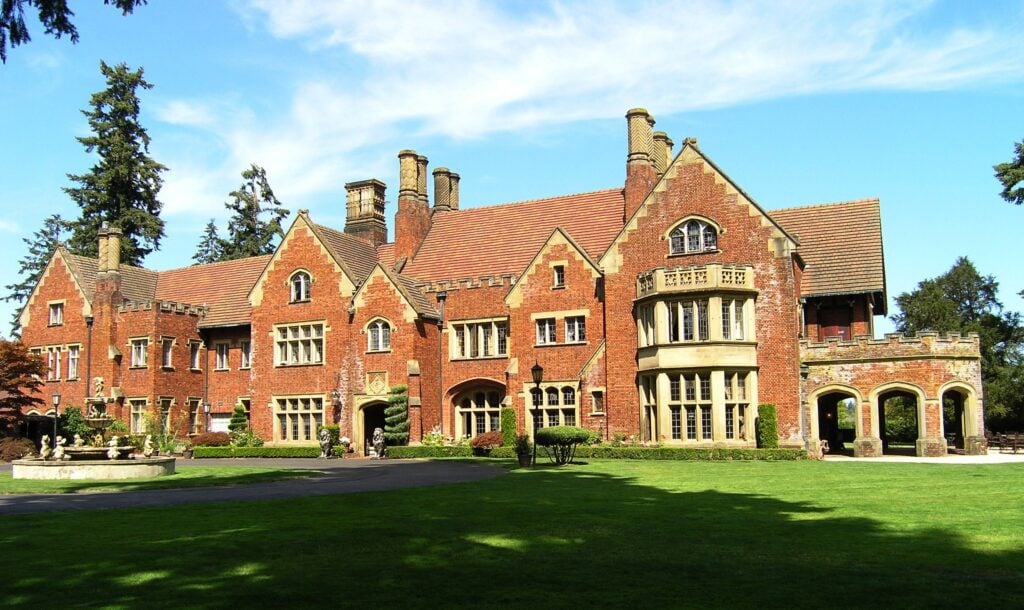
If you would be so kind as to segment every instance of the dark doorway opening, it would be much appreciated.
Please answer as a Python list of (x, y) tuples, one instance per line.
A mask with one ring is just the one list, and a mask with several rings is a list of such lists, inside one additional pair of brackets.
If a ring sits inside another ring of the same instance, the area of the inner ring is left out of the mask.
[(819, 440), (827, 441), (830, 454), (836, 454), (853, 455), (853, 443), (856, 437), (856, 428), (857, 406), (856, 399), (850, 394), (839, 392), (834, 392), (818, 397), (818, 410)]
[(919, 424), (917, 399), (915, 395), (905, 391), (896, 390), (881, 394), (878, 398), (879, 412), (879, 430), (882, 442), (883, 454), (906, 455), (917, 455), (917, 441), (919, 437)]
[(377, 404), (367, 406), (363, 408), (363, 422), (364, 456), (373, 457), (376, 453), (373, 447), (373, 432), (378, 427), (383, 429), (385, 425), (384, 404)]

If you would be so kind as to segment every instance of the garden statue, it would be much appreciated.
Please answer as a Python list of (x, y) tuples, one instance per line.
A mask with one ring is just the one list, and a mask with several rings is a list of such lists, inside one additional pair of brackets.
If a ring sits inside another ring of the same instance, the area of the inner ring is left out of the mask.
[(738, 418), (738, 424), (739, 438), (745, 438), (745, 420), (744, 416), (741, 411)]
[(382, 459), (386, 458), (387, 449), (383, 431), (383, 428), (378, 427), (373, 430), (372, 442), (374, 449), (376, 459)]
[(54, 460), (61, 460), (61, 461), (69, 459), (71, 457), (66, 455), (64, 447), (66, 443), (66, 439), (62, 436), (57, 436), (57, 438), (53, 452), (52, 456)]
[(102, 447), (104, 443), (103, 436), (98, 433), (93, 436), (92, 443), (93, 447)]
[(43, 460), (49, 459), (52, 453), (52, 450), (50, 446), (50, 435), (43, 435), (41, 440), (40, 451), (40, 455)]
[(320, 429), (319, 438), (319, 444), (321, 451), (319, 458), (329, 458), (332, 452), (331, 443), (331, 438), (329, 430), (324, 427)]
[(98, 376), (93, 379), (93, 396), (99, 397), (103, 395), (104, 384), (104, 380), (102, 376)]
[(147, 434), (144, 441), (143, 446), (143, 456), (147, 458), (152, 457), (154, 450), (152, 439), (151, 435)]
[(119, 436), (113, 436), (110, 441), (108, 441), (107, 445), (109, 448), (107, 455), (108, 459), (115, 460), (118, 458), (119, 454), (118, 448), (119, 442)]
[(73, 446), (76, 447), (82, 447), (86, 444), (85, 443), (80, 434), (75, 434), (73, 438)]

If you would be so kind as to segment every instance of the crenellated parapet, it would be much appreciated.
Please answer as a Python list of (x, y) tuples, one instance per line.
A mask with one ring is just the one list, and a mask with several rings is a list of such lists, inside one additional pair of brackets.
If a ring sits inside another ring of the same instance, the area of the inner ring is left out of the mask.
[(164, 313), (170, 313), (200, 317), (206, 316), (206, 307), (184, 303), (180, 303), (171, 301), (155, 300), (147, 301), (133, 301), (127, 300), (118, 306), (118, 313), (126, 313), (157, 310)]
[(516, 274), (502, 274), (498, 275), (486, 275), (475, 278), (464, 278), (449, 280), (440, 280), (423, 283), (422, 288), (425, 293), (435, 293), (443, 291), (449, 292), (454, 290), (465, 289), (490, 288), (505, 286), (510, 287), (516, 282), (517, 278)]
[(836, 362), (860, 362), (906, 360), (911, 359), (980, 359), (980, 340), (977, 332), (964, 335), (953, 333), (942, 334), (928, 331), (918, 333), (914, 336), (908, 336), (901, 333), (889, 333), (879, 340), (866, 336), (859, 336), (845, 341), (838, 337), (831, 337), (822, 342), (811, 342), (807, 340), (800, 340), (801, 361), (805, 364)]

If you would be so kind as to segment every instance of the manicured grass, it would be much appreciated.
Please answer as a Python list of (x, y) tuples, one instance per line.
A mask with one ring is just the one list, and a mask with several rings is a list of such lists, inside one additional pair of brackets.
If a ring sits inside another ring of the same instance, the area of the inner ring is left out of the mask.
[(197, 467), (179, 468), (175, 474), (162, 477), (147, 479), (105, 481), (101, 480), (35, 480), (13, 479), (11, 471), (0, 473), (0, 495), (21, 494), (44, 494), (115, 491), (129, 491), (233, 485), (269, 482), (300, 477), (318, 476), (319, 472), (308, 470), (244, 467)]
[(553, 607), (698, 608), (775, 607), (1024, 607), (1024, 464), (975, 466), (883, 463), (739, 462), (726, 463), (594, 461), (585, 465), (516, 470), (489, 481), (443, 487), (265, 502), (3, 517), (0, 521), (0, 541), (5, 551), (0, 562), (0, 605), (46, 607), (59, 602), (114, 607), (489, 607), (546, 608)]

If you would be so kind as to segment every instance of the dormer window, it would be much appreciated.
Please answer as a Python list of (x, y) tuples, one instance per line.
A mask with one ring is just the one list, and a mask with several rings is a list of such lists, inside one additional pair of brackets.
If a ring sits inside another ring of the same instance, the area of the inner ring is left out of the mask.
[(697, 220), (690, 220), (674, 228), (670, 234), (670, 253), (674, 255), (704, 252), (717, 251), (718, 247), (717, 242), (718, 231), (712, 224)]
[(367, 329), (368, 341), (368, 351), (372, 352), (389, 351), (391, 347), (390, 344), (391, 328), (389, 323), (384, 320), (375, 320), (369, 324)]
[(303, 271), (298, 271), (291, 276), (290, 283), (290, 299), (291, 303), (309, 301), (310, 299), (310, 291), (311, 279), (309, 274)]

